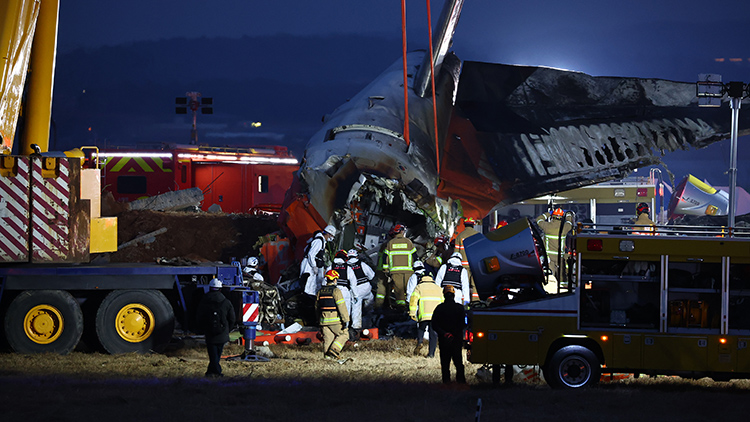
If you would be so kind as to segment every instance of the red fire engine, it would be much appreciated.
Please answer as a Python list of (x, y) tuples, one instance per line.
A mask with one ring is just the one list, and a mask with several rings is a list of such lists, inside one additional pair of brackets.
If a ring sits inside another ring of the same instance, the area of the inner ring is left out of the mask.
[(102, 149), (98, 156), (105, 161), (103, 176), (104, 190), (111, 192), (117, 201), (130, 201), (176, 190), (198, 187), (205, 193), (201, 209), (206, 210), (213, 204), (219, 205), (224, 212), (248, 213), (279, 211), (286, 191), (293, 181), (293, 174), (299, 167), (299, 162), (285, 146), (244, 147), (217, 147), (182, 145), (172, 145), (149, 149)]

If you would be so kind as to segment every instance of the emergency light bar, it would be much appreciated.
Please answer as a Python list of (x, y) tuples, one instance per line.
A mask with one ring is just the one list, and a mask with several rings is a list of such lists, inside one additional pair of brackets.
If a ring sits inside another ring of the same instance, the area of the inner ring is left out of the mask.
[(243, 164), (299, 164), (296, 158), (263, 157), (244, 156), (240, 157), (231, 155), (201, 154), (178, 154), (178, 158), (183, 159), (201, 160), (210, 161), (220, 161), (230, 163), (239, 161)]
[(106, 158), (111, 157), (120, 157), (143, 158), (172, 158), (172, 153), (168, 153), (160, 152), (159, 153), (153, 152), (150, 153), (146, 152), (100, 152), (97, 156)]

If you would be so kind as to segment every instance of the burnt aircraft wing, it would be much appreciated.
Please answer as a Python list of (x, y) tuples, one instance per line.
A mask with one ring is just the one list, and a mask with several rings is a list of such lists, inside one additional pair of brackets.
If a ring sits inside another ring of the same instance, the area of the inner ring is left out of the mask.
[[(467, 61), (463, 63), (454, 110), (448, 134), (441, 149), (441, 183), (438, 195), (462, 200), (464, 215), (484, 216), (494, 205), (512, 203), (525, 199), (625, 176), (634, 169), (658, 163), (662, 154), (680, 149), (699, 148), (730, 137), (730, 111), (727, 105), (720, 108), (698, 108), (695, 84), (674, 82), (665, 80), (611, 77), (593, 77), (582, 73), (549, 68), (505, 65)], [(740, 135), (750, 134), (750, 117), (746, 113), (739, 123)]]

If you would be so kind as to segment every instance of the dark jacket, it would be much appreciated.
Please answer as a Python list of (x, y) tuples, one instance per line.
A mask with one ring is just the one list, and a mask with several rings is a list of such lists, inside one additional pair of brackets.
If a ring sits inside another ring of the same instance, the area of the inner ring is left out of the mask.
[(445, 334), (450, 333), (455, 341), (462, 341), (463, 337), (464, 329), (466, 325), (465, 318), (465, 311), (463, 306), (455, 302), (451, 295), (450, 300), (446, 297), (445, 301), (436, 307), (433, 313), (432, 320), (432, 327), (437, 333), (442, 342), (445, 338)]
[[(206, 336), (206, 343), (216, 344), (219, 343), (225, 343), (229, 341), (229, 332), (235, 326), (236, 320), (235, 311), (230, 301), (225, 297), (221, 291), (209, 291), (200, 301), (197, 312), (198, 326)], [(212, 311), (218, 311), (220, 315), (224, 318), (224, 331), (218, 334), (213, 335), (209, 333), (207, 324), (210, 324)]]

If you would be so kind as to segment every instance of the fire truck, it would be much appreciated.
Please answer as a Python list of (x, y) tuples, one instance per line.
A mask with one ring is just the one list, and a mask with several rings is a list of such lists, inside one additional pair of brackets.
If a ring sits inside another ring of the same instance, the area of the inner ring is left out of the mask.
[(221, 147), (182, 145), (162, 145), (160, 146), (134, 149), (130, 148), (103, 149), (98, 152), (98, 160), (104, 162), (103, 177), (104, 190), (110, 192), (117, 201), (131, 201), (175, 190), (198, 187), (205, 193), (202, 207), (204, 211), (216, 203), (224, 212), (243, 213), (279, 213), (286, 191), (293, 181), (293, 174), (299, 167), (299, 162), (285, 146), (235, 147)]
[[(545, 380), (552, 388), (579, 388), (597, 384), (602, 374), (675, 375), (692, 378), (709, 377), (719, 381), (750, 376), (750, 232), (719, 227), (664, 226), (648, 232), (645, 227), (596, 225), (578, 228), (574, 243), (574, 282), (569, 290), (554, 295), (538, 291), (483, 309), (475, 309), (470, 312), (469, 361), (492, 367), (494, 381), (499, 381), (501, 370), (512, 365), (539, 365)], [(488, 275), (492, 267), (483, 264), (497, 258), (486, 237), (474, 236), (465, 242), (473, 274)]]

